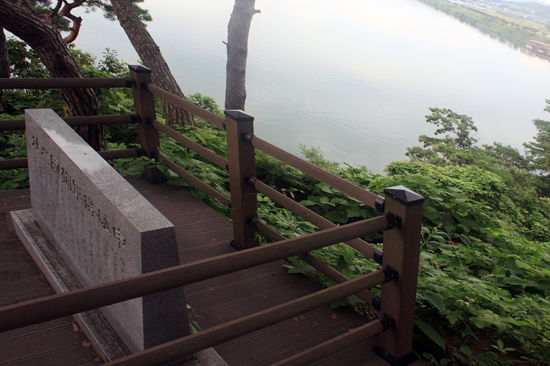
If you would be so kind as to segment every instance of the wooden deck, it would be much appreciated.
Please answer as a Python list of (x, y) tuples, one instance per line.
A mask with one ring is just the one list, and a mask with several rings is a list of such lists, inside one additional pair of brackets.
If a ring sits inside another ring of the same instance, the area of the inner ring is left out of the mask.
[[(103, 363), (70, 316), (52, 321), (0, 334), (0, 365), (19, 365), (23, 366), (34, 365), (99, 365)], [(0, 307), (27, 300), (54, 294), (54, 290), (48, 283), (22, 244), (17, 238), (9, 219), (9, 211), (30, 208), (30, 190), (20, 190), (8, 192), (0, 192)]]
[[(203, 330), (320, 290), (322, 286), (301, 275), (288, 275), (283, 261), (279, 261), (191, 285), (186, 287), (187, 301), (199, 317), (195, 318)], [(331, 310), (328, 306), (304, 314), (264, 329), (219, 345), (215, 349), (229, 365), (250, 366), (269, 365), (343, 333), (365, 323), (364, 317), (348, 309)], [(232, 227), (230, 223), (183, 188), (167, 184), (151, 185), (139, 177), (128, 177), (129, 182), (175, 225), (181, 264), (235, 251), (229, 244), (232, 238)], [(71, 317), (0, 334), (0, 365), (95, 365), (101, 363), (82, 333), (78, 332)], [(30, 208), (30, 194), (28, 190), (0, 192), (0, 306), (51, 294), (53, 291), (16, 237), (9, 216), (9, 211)], [(372, 366), (388, 365), (371, 351), (377, 339), (372, 339), (359, 346), (314, 365), (366, 365)]]

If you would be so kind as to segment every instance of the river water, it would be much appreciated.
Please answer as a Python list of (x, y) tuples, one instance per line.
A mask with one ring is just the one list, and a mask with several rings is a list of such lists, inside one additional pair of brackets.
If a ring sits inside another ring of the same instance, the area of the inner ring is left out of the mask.
[[(531, 120), (538, 118), (549, 120), (550, 115), (543, 111), (546, 99), (550, 99), (550, 62), (524, 54), (416, 0), (256, 0), (256, 8), (262, 11), (254, 16), (250, 32), (247, 77), (247, 94), (246, 111), (255, 117), (255, 131), (258, 136), (298, 155), (300, 143), (319, 148), (328, 160), (364, 166), (380, 174), (388, 162), (405, 159), (406, 147), (418, 145), (419, 134), (432, 134), (435, 128), (424, 121), (429, 107), (449, 108), (458, 113), (471, 116), (480, 130), (475, 136), (483, 143), (490, 144), (495, 141), (521, 148), (523, 142), (531, 141), (536, 132)], [(213, 97), (224, 107), (225, 75), (227, 25), (233, 5), (233, 0), (146, 0), (143, 5), (155, 19), (147, 25), (184, 92), (189, 95), (196, 92)], [(76, 46), (99, 56), (106, 47), (117, 50), (120, 58), (133, 65), (138, 59), (119, 23), (103, 19), (101, 13), (83, 14), (84, 21)]]

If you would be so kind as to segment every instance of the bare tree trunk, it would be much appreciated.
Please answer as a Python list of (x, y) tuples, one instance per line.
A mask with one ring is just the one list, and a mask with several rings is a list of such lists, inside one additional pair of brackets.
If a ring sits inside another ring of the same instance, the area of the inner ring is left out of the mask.
[[(112, 0), (111, 2), (118, 19), (139, 56), (145, 65), (152, 70), (152, 80), (155, 85), (183, 98), (185, 97), (179, 86), (174, 78), (168, 65), (163, 57), (159, 48), (139, 18), (133, 7), (131, 0)], [(187, 112), (167, 102), (163, 101), (164, 112), (168, 125), (185, 124), (192, 124), (192, 120)]]
[(228, 59), (226, 69), (226, 90), (225, 109), (228, 110), (238, 109), (245, 110), (246, 90), (245, 86), (246, 72), (246, 66), (248, 50), (248, 39), (251, 21), (254, 14), (261, 12), (254, 9), (255, 0), (236, 0), (228, 26), (228, 42), (226, 42)]
[[(35, 51), (52, 76), (56, 78), (84, 78), (71, 53), (68, 49), (59, 31), (52, 24), (37, 16), (26, 11), (21, 7), (8, 0), (0, 0), (0, 27), (4, 28), (23, 40)], [(100, 106), (92, 89), (75, 88), (73, 89), (59, 89), (67, 105), (70, 116), (101, 115)], [(102, 126), (85, 126), (74, 129), (96, 150), (106, 150)]]
[[(10, 69), (8, 53), (5, 34), (4, 29), (0, 27), (0, 78), (10, 78)], [(2, 99), (3, 91), (4, 90), (0, 89), (0, 114), (4, 113), (2, 105)]]

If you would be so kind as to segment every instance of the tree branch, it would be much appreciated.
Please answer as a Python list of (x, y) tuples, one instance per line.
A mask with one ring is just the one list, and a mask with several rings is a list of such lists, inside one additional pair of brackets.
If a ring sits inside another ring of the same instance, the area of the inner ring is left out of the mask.
[(49, 22), (56, 16), (61, 8), (62, 3), (63, 5), (63, 0), (58, 0), (57, 3), (56, 7), (49, 13), (46, 15), (45, 20)]
[(29, 12), (30, 12), (35, 15), (39, 15), (40, 17), (40, 13), (39, 12), (35, 10), (35, 8), (31, 5), (29, 0), (19, 0), (20, 5), (21, 3), (22, 8)]
[(72, 43), (78, 36), (82, 21), (82, 18), (74, 16), (71, 12), (74, 8), (81, 6), (83, 2), (81, 1), (75, 1), (69, 4), (66, 0), (62, 0), (65, 4), (59, 14), (71, 20), (73, 24), (70, 29), (70, 33), (67, 37), (63, 38), (66, 43)]

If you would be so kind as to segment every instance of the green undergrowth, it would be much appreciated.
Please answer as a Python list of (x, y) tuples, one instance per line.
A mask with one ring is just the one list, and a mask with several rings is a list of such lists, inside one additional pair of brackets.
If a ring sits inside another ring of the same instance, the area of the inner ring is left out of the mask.
[[(546, 364), (550, 359), (550, 236), (548, 230), (548, 199), (526, 188), (522, 196), (504, 182), (509, 176), (503, 177), (474, 165), (431, 164), (425, 161), (402, 161), (388, 164), (386, 176), (374, 174), (364, 167), (341, 166), (324, 160), (319, 150), (303, 146), (302, 150), (307, 159), (358, 185), (379, 194), (388, 186), (403, 185), (426, 197), (422, 235), (415, 341), (415, 348), (435, 363), (496, 365), (511, 364)], [(378, 215), (373, 209), (258, 152), (258, 177), (336, 224), (345, 224)], [(259, 218), (289, 238), (317, 231), (316, 227), (279, 206), (268, 198), (258, 195)], [(313, 252), (321, 259), (352, 279), (378, 268), (373, 262), (343, 243)], [(219, 168), (205, 168), (203, 160), (173, 143), (163, 140), (162, 149), (196, 173), (228, 196), (227, 173)], [(212, 148), (225, 157), (224, 132), (199, 120), (196, 126), (182, 128), (183, 132), (196, 141)], [(329, 287), (336, 283), (296, 258), (290, 258), (289, 272), (306, 274)], [(350, 305), (371, 318), (373, 314), (359, 298), (353, 296), (334, 303), (333, 307)], [(364, 239), (381, 247), (382, 236), (378, 234)], [(216, 202), (209, 199), (212, 206), (216, 208)], [(221, 209), (225, 215), (230, 211)]]
[[(389, 164), (386, 176), (374, 174), (364, 167), (341, 166), (324, 162), (336, 174), (380, 195), (385, 187), (403, 185), (426, 197), (422, 234), (415, 342), (416, 349), (434, 362), (442, 364), (470, 364), (493, 365), (515, 364), (544, 365), (550, 360), (550, 237), (547, 228), (548, 213), (539, 217), (511, 198), (514, 193), (499, 176), (475, 166), (439, 166), (420, 161), (410, 162), (401, 161)], [(374, 210), (324, 184), (315, 181), (258, 153), (258, 177), (336, 224), (345, 224), (377, 215)], [(258, 195), (259, 218), (289, 238), (317, 231), (316, 227), (281, 207), (265, 196)], [(380, 267), (343, 243), (314, 251), (316, 256), (351, 278), (366, 274)], [(227, 172), (207, 164), (195, 155), (163, 137), (162, 151), (228, 196)], [(197, 126), (182, 128), (182, 132), (225, 157), (223, 132), (198, 120)], [(290, 258), (289, 272), (306, 274), (329, 287), (336, 283), (296, 258)], [(358, 297), (350, 297), (334, 303), (333, 307), (350, 305), (371, 318), (373, 314)], [(324, 160), (318, 149), (303, 148), (304, 156), (318, 164)], [(229, 218), (229, 211), (211, 199), (196, 193)], [(546, 210), (548, 199), (537, 196), (530, 206), (539, 205)], [(364, 238), (381, 247), (382, 236), (378, 234)], [(172, 174), (175, 184), (187, 185)]]

